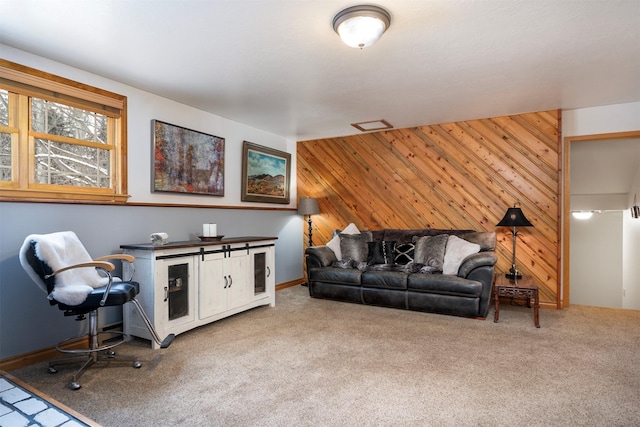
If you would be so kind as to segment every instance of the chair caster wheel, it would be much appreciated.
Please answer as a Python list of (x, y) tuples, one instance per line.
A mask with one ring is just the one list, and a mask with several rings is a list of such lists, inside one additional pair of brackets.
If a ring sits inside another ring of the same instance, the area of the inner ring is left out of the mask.
[(108, 350), (106, 353), (106, 355), (110, 358), (114, 358), (116, 354), (115, 351), (112, 350)]
[(78, 383), (74, 381), (73, 381), (69, 383), (69, 387), (70, 389), (76, 391), (74, 390), (79, 390), (81, 387), (82, 386)]
[(54, 374), (58, 372), (57, 368), (56, 368), (52, 366), (51, 365), (48, 369), (48, 371), (50, 374)]
[(142, 364), (138, 361), (136, 361), (133, 363), (133, 367), (136, 369), (137, 369), (141, 368)]

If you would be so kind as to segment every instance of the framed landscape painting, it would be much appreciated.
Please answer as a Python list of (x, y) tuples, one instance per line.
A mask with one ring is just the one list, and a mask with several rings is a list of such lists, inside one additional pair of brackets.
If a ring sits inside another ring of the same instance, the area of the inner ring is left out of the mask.
[(276, 203), (288, 204), (290, 200), (289, 192), (290, 182), (291, 154), (244, 141), (243, 146), (242, 175), (242, 201)]
[(152, 181), (152, 192), (167, 192), (219, 196), (224, 196), (224, 165), (225, 139), (193, 130), (152, 119), (153, 150)]

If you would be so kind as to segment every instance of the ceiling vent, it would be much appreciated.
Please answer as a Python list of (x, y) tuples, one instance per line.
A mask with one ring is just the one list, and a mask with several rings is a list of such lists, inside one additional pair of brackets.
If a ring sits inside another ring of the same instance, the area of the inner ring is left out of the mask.
[(352, 123), (351, 126), (352, 126), (363, 132), (377, 131), (384, 130), (393, 129), (393, 125), (382, 119), (380, 120), (368, 121), (356, 123)]

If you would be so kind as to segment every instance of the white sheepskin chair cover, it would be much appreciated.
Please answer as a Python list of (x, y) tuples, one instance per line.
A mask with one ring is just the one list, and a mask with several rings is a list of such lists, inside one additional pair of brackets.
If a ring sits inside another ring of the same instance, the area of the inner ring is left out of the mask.
[[(31, 278), (46, 292), (47, 286), (37, 273), (31, 269), (27, 261), (24, 257), (27, 247), (33, 240), (36, 244), (35, 248), (36, 256), (50, 266), (53, 271), (72, 265), (94, 261), (91, 257), (74, 232), (67, 231), (41, 235), (34, 234), (27, 236), (20, 252), (20, 261)], [(54, 299), (61, 303), (73, 306), (83, 303), (94, 288), (108, 285), (108, 278), (100, 275), (94, 267), (70, 269), (55, 276), (55, 289), (47, 296), (50, 300)]]

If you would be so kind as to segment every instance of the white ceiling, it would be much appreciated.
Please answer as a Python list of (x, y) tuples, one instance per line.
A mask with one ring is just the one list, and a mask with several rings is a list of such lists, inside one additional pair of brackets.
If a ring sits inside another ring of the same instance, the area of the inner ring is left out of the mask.
[(382, 0), (378, 2), (392, 13), (392, 25), (377, 44), (363, 51), (344, 46), (330, 26), (334, 14), (355, 2), (343, 0), (0, 0), (0, 43), (79, 68), (293, 140), (302, 140), (358, 133), (350, 123), (384, 119), (398, 128), (559, 108), (570, 109), (640, 101), (640, 0)]

